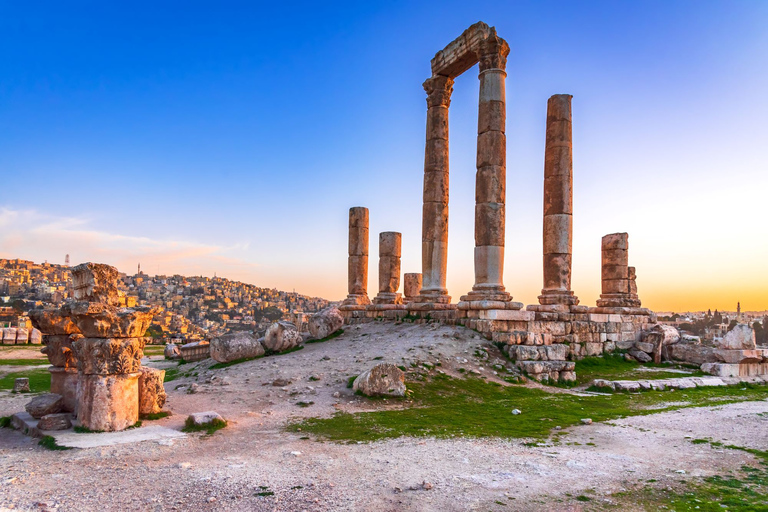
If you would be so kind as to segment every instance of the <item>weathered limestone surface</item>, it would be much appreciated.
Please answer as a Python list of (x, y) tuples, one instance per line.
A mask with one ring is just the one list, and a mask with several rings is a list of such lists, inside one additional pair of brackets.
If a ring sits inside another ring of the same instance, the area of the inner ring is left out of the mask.
[(144, 336), (152, 320), (158, 309), (146, 306), (140, 306), (132, 308), (120, 308), (103, 303), (93, 302), (76, 302), (64, 306), (61, 311), (69, 316), (84, 336), (91, 338), (101, 337), (106, 338), (132, 338)]
[(404, 396), (406, 389), (404, 381), (405, 373), (395, 365), (386, 363), (377, 365), (358, 376), (353, 383), (353, 390), (358, 391), (367, 396)]
[(122, 430), (133, 425), (138, 421), (139, 407), (138, 384), (140, 372), (114, 375), (96, 375), (80, 374), (77, 393), (78, 399), (78, 419), (83, 426), (91, 430), (110, 431), (117, 431)]
[(45, 309), (47, 310), (33, 310), (29, 312), (29, 318), (35, 328), (39, 330), (45, 335), (61, 335), (78, 334), (80, 331), (69, 316), (64, 315), (61, 310)]
[(607, 235), (602, 238), (602, 293), (597, 303), (597, 307), (633, 307), (638, 308), (642, 305), (637, 294), (635, 281), (636, 277), (634, 267), (628, 267), (628, 233), (615, 233)]
[(309, 331), (313, 339), (321, 339), (331, 335), (342, 328), (344, 320), (339, 310), (333, 306), (322, 310), (314, 314), (308, 321)]
[(76, 301), (96, 302), (115, 306), (119, 304), (120, 295), (117, 286), (119, 274), (116, 268), (105, 264), (100, 264), (88, 262), (76, 266), (72, 268), (72, 276), (74, 297)]
[(265, 354), (265, 349), (255, 336), (248, 332), (239, 332), (225, 335), (213, 339), (210, 343), (210, 357), (219, 362), (229, 362), (245, 358), (252, 358), (261, 356)]
[(406, 273), (404, 276), (404, 302), (412, 302), (416, 300), (422, 287), (422, 273)]
[(70, 414), (66, 413), (58, 413), (56, 414), (48, 414), (42, 417), (38, 423), (37, 428), (44, 431), (50, 431), (65, 430), (71, 427), (72, 425), (70, 418)]
[(52, 366), (70, 368), (75, 368), (77, 364), (77, 358), (73, 348), (73, 343), (83, 336), (79, 334), (67, 334), (49, 335), (47, 334), (43, 336), (43, 342), (45, 346), (41, 349), (41, 353), (45, 354)]
[(48, 369), (51, 375), (51, 381), (50, 392), (63, 396), (63, 405), (62, 410), (68, 412), (75, 412), (77, 408), (77, 397), (78, 375), (77, 369), (72, 367), (59, 367), (53, 366)]
[(167, 343), (164, 348), (164, 357), (167, 359), (177, 359), (181, 358), (181, 354), (179, 345), (172, 343)]
[(16, 339), (15, 344), (27, 344), (28, 342), (29, 333), (28, 329), (24, 328), (17, 328), (17, 335)]
[(15, 344), (16, 338), (16, 328), (2, 328), (2, 341), (3, 345), (11, 345)]
[(343, 304), (350, 306), (371, 304), (367, 293), (367, 289), (369, 242), (369, 210), (364, 207), (351, 207), (349, 213), (349, 236), (348, 259), (348, 295)]
[(223, 417), (219, 414), (214, 411), (207, 411), (203, 412), (194, 413), (188, 416), (187, 422), (194, 426), (203, 426), (208, 425), (215, 421), (225, 421)]
[(373, 302), (376, 304), (402, 304), (402, 297), (397, 291), (400, 285), (401, 259), (401, 233), (395, 232), (382, 232), (379, 236), (379, 291)]
[(756, 349), (756, 343), (754, 330), (748, 325), (744, 324), (737, 324), (731, 331), (727, 332), (718, 345), (725, 349), (745, 350)]
[(139, 414), (153, 414), (161, 411), (166, 401), (166, 393), (163, 385), (165, 374), (165, 370), (146, 367), (141, 367), (138, 385), (138, 392)]
[(78, 372), (87, 375), (102, 375), (135, 373), (140, 370), (146, 338), (82, 338), (72, 344), (78, 361)]
[(48, 414), (54, 414), (62, 411), (63, 403), (63, 399), (61, 395), (51, 393), (47, 393), (36, 397), (26, 404), (25, 409), (34, 419), (39, 419)]
[(565, 304), (574, 305), (580, 303), (571, 290), (572, 234), (572, 196), (573, 184), (571, 95), (561, 94), (549, 97), (547, 109), (544, 185), (543, 250), (544, 285), (541, 294), (538, 298), (541, 305)]
[(199, 341), (197, 342), (191, 342), (180, 346), (179, 351), (183, 360), (190, 362), (202, 360), (208, 358), (210, 355), (210, 344), (206, 341)]
[(282, 352), (303, 344), (303, 337), (292, 323), (285, 321), (279, 321), (272, 324), (266, 331), (263, 344), (265, 348), (274, 352)]

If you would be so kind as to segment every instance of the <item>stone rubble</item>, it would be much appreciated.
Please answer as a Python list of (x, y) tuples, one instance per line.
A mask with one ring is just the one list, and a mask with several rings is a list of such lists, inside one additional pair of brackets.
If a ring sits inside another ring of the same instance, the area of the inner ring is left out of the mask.
[(34, 419), (39, 419), (48, 414), (55, 414), (61, 412), (63, 408), (63, 396), (53, 393), (47, 393), (34, 397), (25, 407), (26, 412), (30, 414)]
[(27, 378), (17, 378), (14, 380), (14, 384), (12, 392), (15, 393), (30, 392), (29, 379)]
[(316, 313), (309, 318), (308, 325), (309, 331), (313, 339), (324, 339), (342, 328), (344, 321), (343, 317), (338, 309), (334, 307), (329, 307)]
[(301, 334), (297, 329), (294, 324), (286, 321), (279, 321), (274, 323), (267, 328), (263, 341), (265, 349), (274, 352), (283, 352), (296, 347), (302, 344), (304, 340)]
[(224, 363), (246, 358), (253, 358), (265, 355), (265, 349), (259, 341), (253, 334), (246, 332), (237, 332), (214, 338), (210, 343), (210, 357), (216, 361)]
[(377, 365), (361, 374), (354, 380), (352, 388), (355, 392), (359, 392), (367, 396), (387, 396), (400, 397), (405, 396), (406, 388), (404, 380), (405, 376), (404, 372), (399, 368), (392, 364), (385, 363)]

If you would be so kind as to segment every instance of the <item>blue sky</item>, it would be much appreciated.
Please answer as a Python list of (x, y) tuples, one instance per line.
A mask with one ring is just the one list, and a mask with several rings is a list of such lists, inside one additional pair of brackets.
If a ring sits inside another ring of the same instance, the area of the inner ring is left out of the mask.
[[(574, 291), (589, 305), (599, 294), (599, 237), (618, 230), (630, 232), (630, 263), (638, 267), (638, 287), (646, 305), (660, 309), (734, 308), (738, 299), (749, 309), (768, 309), (768, 278), (763, 270), (768, 244), (764, 234), (766, 213), (768, 116), (768, 2), (393, 2), (261, 4), (257, 2), (72, 3), (0, 2), (0, 256), (59, 262), (70, 252), (73, 261), (104, 261), (131, 273), (139, 261), (148, 273), (213, 274), (339, 300), (346, 294), (346, 220), (348, 207), (360, 205), (371, 208), (371, 268), (369, 292), (376, 294), (377, 232), (391, 230), (403, 232), (403, 271), (420, 272), (421, 194), (426, 104), (421, 84), (430, 74), (429, 59), (472, 23), (482, 19), (510, 43), (507, 86), (508, 171), (506, 285), (516, 299), (531, 304), (541, 288), (541, 227), (544, 123), (547, 97), (560, 92), (574, 94)], [(451, 206), (448, 286), (456, 299), (472, 287), (474, 172), (478, 83), (476, 67), (457, 79), (451, 110)]]

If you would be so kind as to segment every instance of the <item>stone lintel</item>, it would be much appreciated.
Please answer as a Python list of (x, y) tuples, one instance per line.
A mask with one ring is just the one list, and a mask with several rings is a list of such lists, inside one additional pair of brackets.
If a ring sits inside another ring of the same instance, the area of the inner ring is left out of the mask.
[(469, 27), (458, 37), (447, 45), (443, 50), (439, 51), (431, 61), (431, 67), (433, 75), (441, 75), (455, 78), (470, 68), (478, 62), (481, 43), (496, 31), (483, 22), (477, 22)]

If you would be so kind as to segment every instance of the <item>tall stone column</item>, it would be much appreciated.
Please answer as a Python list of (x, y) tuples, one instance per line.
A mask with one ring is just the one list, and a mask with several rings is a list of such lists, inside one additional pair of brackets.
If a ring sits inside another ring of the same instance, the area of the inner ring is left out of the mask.
[(511, 297), (505, 290), (503, 279), (505, 232), (506, 147), (505, 124), (505, 98), (506, 60), (509, 53), (509, 44), (494, 34), (480, 43), (479, 76), (480, 81), (477, 156), (475, 223), (475, 250), (474, 255), (475, 283), (472, 290), (462, 301), (510, 301)]
[(349, 234), (348, 257), (348, 297), (343, 301), (343, 305), (363, 305), (370, 304), (370, 300), (367, 294), (369, 231), (369, 210), (364, 207), (351, 207), (349, 213)]
[(428, 96), (427, 129), (425, 149), (422, 242), (422, 265), (423, 285), (417, 302), (428, 303), (450, 303), (451, 298), (448, 294), (446, 285), (448, 229), (449, 172), (448, 119), (450, 100), (454, 81), (451, 77), (437, 75), (425, 81), (423, 85)]
[(402, 297), (397, 291), (400, 285), (401, 257), (401, 233), (395, 232), (382, 232), (379, 236), (379, 293), (374, 299), (374, 304), (402, 304)]
[(602, 238), (602, 266), (601, 270), (602, 286), (602, 293), (597, 303), (597, 307), (639, 307), (641, 303), (636, 292), (635, 275), (635, 268), (628, 266), (628, 233), (616, 233), (607, 235)]
[(544, 183), (543, 240), (543, 286), (542, 293), (538, 298), (541, 305), (576, 305), (580, 302), (571, 290), (572, 252), (572, 189), (573, 185), (572, 168), (572, 128), (571, 95), (559, 94), (549, 98), (547, 108)]

